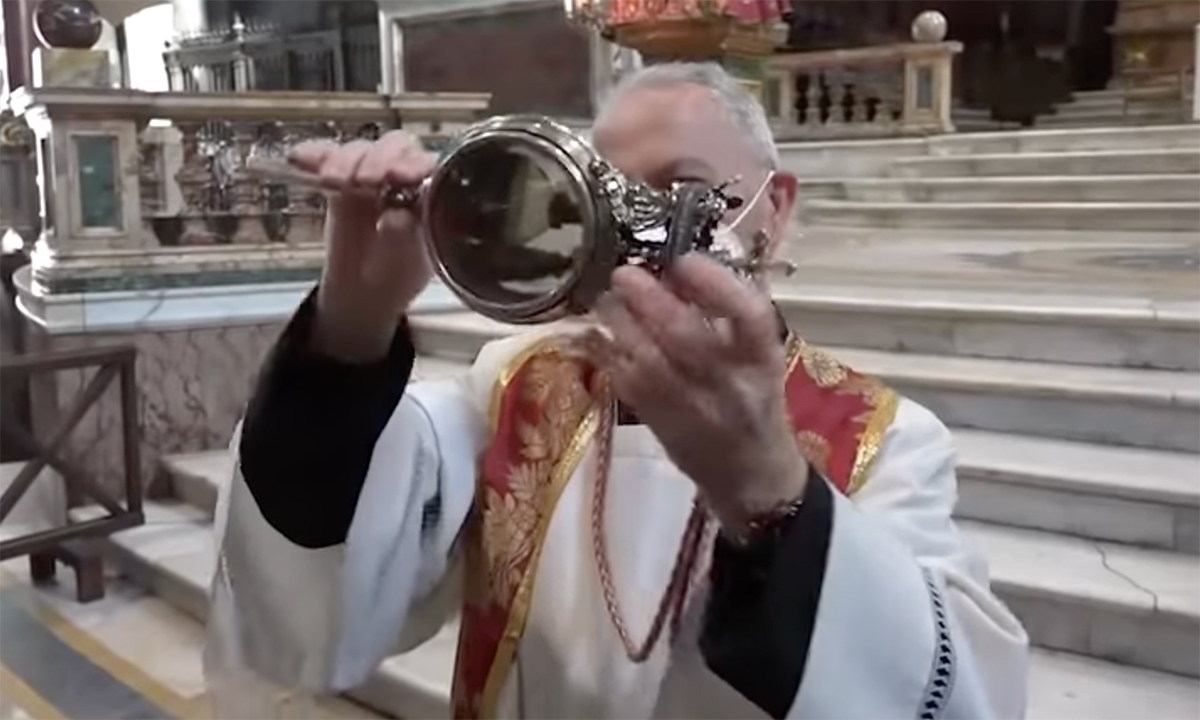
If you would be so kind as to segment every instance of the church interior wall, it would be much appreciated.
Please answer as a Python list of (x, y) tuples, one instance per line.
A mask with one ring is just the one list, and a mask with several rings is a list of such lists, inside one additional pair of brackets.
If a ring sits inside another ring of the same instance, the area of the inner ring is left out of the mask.
[(411, 19), (403, 22), (402, 64), (405, 90), (414, 92), (473, 91), (492, 93), (492, 110), (497, 113), (520, 112), (537, 112), (570, 117), (587, 117), (591, 111), (590, 86), (590, 50), (587, 35), (565, 19), (561, 7), (539, 4), (486, 15), (457, 16), (446, 19)]
[[(137, 347), (137, 380), (141, 434), (142, 481), (149, 486), (162, 455), (210, 450), (225, 446), (243, 412), (263, 359), (284, 327), (285, 319), (259, 323), (243, 324), (215, 323), (184, 328), (50, 335), (36, 325), (28, 327), (28, 351), (59, 351), (127, 345)], [(124, 471), (118, 384), (114, 382), (70, 434), (63, 455), (77, 467), (86, 467), (98, 482), (114, 493), (122, 493)], [(36, 435), (43, 438), (57, 426), (61, 412), (68, 407), (93, 374), (95, 369), (73, 369), (36, 377), (30, 386), (30, 409)]]

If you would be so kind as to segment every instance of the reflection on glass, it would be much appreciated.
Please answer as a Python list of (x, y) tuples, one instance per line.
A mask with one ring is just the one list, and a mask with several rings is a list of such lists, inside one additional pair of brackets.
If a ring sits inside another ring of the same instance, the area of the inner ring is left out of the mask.
[(433, 203), (430, 209), (430, 230), (449, 275), (460, 285), (479, 298), (498, 303), (512, 303), (536, 300), (560, 290), (572, 279), (571, 271), (582, 263), (584, 247), (580, 192), (571, 181), (565, 168), (534, 146), (501, 140), (482, 143), (456, 157), (433, 192)]
[(74, 137), (78, 166), (78, 185), (80, 196), (81, 224), (83, 228), (120, 228), (122, 224), (118, 179), (117, 140), (114, 136), (100, 135), (80, 135)]

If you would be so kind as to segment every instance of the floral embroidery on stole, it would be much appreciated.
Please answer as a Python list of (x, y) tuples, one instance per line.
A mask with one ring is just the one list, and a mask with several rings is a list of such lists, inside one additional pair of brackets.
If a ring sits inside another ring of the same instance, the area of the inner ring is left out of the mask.
[[(466, 584), (452, 694), (454, 718), (492, 718), (524, 631), (540, 549), (558, 498), (597, 431), (601, 407), (595, 371), (582, 358), (566, 353), (557, 338), (540, 340), (513, 359), (497, 380), (491, 407), (493, 438), (481, 461), (475, 507), (464, 531)], [(814, 469), (848, 496), (861, 488), (895, 413), (898, 397), (879, 381), (857, 373), (793, 335), (787, 342), (787, 377), (785, 393), (799, 448)]]
[(894, 418), (898, 403), (897, 395), (876, 378), (859, 374), (793, 334), (787, 342), (787, 376), (785, 391), (790, 416), (800, 450), (813, 468), (847, 496), (852, 496), (861, 488), (880, 449), (884, 434)]
[(590, 366), (565, 351), (557, 338), (545, 338), (518, 355), (498, 377), (491, 408), (493, 439), (481, 459), (475, 508), (464, 530), (465, 589), (452, 694), (453, 715), (457, 718), (492, 717), (521, 638), (532, 595), (533, 580), (542, 545), (557, 499), (589, 446), (599, 424), (601, 405), (592, 383), (597, 373)]

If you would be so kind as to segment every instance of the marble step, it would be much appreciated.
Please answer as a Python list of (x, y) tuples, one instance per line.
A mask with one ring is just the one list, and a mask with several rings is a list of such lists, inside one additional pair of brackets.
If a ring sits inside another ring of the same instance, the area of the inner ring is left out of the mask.
[[(1192, 202), (1200, 198), (1200, 175), (1167, 174), (1159, 175), (1069, 176), (1041, 176), (895, 179), (891, 178), (852, 179), (844, 182), (842, 196), (833, 198), (823, 186), (818, 192), (829, 199), (843, 199), (860, 202), (936, 202), (1004, 203), (1021, 202), (1037, 203), (1146, 202)], [(804, 180), (801, 191), (802, 198), (810, 198), (809, 183)]]
[(1200, 683), (1193, 679), (1101, 661), (1079, 655), (1035, 648), (1031, 658), (1029, 698), (1026, 717), (1030, 720), (1128, 720), (1134, 717), (1155, 720), (1194, 718), (1200, 711)]
[(1120, 106), (1100, 106), (1086, 107), (1064, 106), (1059, 109), (1058, 113), (1041, 116), (1036, 119), (1036, 126), (1043, 128), (1069, 128), (1126, 126), (1133, 127), (1143, 127), (1157, 125), (1172, 125), (1184, 120), (1191, 110), (1182, 105), (1170, 106), (1142, 106), (1136, 104), (1125, 110)]
[[(144, 504), (145, 525), (112, 534), (107, 543), (108, 556), (131, 582), (153, 593), (188, 615), (202, 622), (207, 618), (209, 603), (209, 589), (215, 568), (215, 549), (211, 513), (181, 501), (148, 501)], [(73, 508), (69, 513), (73, 522), (81, 522), (104, 516), (104, 510), (98, 505)]]
[[(1031, 655), (1029, 698), (1026, 716), (1029, 720), (1128, 720), (1133, 717), (1149, 720), (1192, 720), (1200, 710), (1200, 684), (1190, 678), (1121, 665), (1069, 653), (1035, 648)], [(388, 658), (368, 684), (355, 690), (355, 699), (369, 706), (397, 717), (450, 718), (450, 684), (458, 631), (456, 625), (448, 625), (437, 637), (408, 655)]]
[[(1031, 657), (1029, 697), (1026, 716), (1030, 720), (1127, 720), (1132, 717), (1148, 720), (1192, 720), (1200, 707), (1200, 683), (1176, 675), (1140, 669), (1057, 651), (1034, 649)], [(366, 686), (355, 690), (356, 700), (396, 717), (451, 718), (449, 703), (452, 666), (457, 640), (457, 626), (450, 625), (430, 642), (408, 655), (389, 658)]]
[(1104, 116), (1126, 120), (1128, 124), (1162, 116), (1177, 124), (1190, 120), (1190, 103), (1185, 105), (1175, 93), (1173, 98), (1169, 92), (1164, 94), (1142, 94), (1125, 98), (1105, 98), (1089, 97), (1077, 98), (1073, 101), (1056, 105), (1053, 112), (1039, 116), (1036, 122), (1040, 125), (1043, 120), (1062, 117), (1079, 116), (1085, 117)]
[[(948, 425), (1090, 442), (1200, 452), (1200, 377), (1197, 373), (889, 352), (859, 348), (829, 347), (830, 352), (858, 370), (881, 377), (899, 391), (934, 410)], [(519, 330), (469, 313), (446, 314), (414, 319), (411, 325), (418, 350), (426, 355), (469, 363), (484, 343)]]
[[(1195, 647), (1200, 638), (1200, 577), (1195, 572), (1195, 557), (978, 523), (959, 523), (969, 545), (988, 559), (994, 590), (1022, 620), (1036, 646), (1194, 678), (1200, 675)], [(128, 576), (200, 620), (207, 615), (207, 588), (214, 564), (210, 525), (199, 511), (181, 504), (148, 503), (149, 525), (113, 535), (113, 552)], [(407, 677), (420, 673), (427, 700), (436, 680), (434, 664), (449, 668), (450, 646), (443, 642), (438, 659), (420, 656), (425, 647), (400, 661), (389, 660), (368, 686), (376, 685), (375, 697), (390, 694), (378, 686), (387, 680), (379, 675), (389, 670)]]
[(1119, 105), (1127, 101), (1132, 103), (1145, 102), (1180, 102), (1180, 87), (1175, 81), (1162, 84), (1123, 89), (1107, 89), (1073, 92), (1071, 104), (1084, 106), (1107, 105)]
[(970, 291), (931, 288), (889, 287), (874, 283), (817, 284), (806, 279), (801, 282), (780, 281), (774, 285), (773, 296), (790, 327), (815, 344), (929, 354), (1200, 371), (1200, 304), (1170, 303), (1141, 298)]
[(1200, 677), (1200, 655), (1195, 651), (1200, 639), (1200, 576), (1196, 572), (1196, 556), (1145, 549), (1042, 532), (964, 521), (958, 523), (971, 546), (987, 558), (994, 591), (1021, 620), (1035, 645), (1191, 677)]
[(1193, 152), (1200, 151), (1200, 136), (1195, 125), (1178, 124), (1141, 127), (1113, 127), (1026, 129), (1013, 131), (956, 133), (920, 138), (899, 138), (852, 140), (782, 141), (778, 143), (782, 167), (802, 178), (838, 177), (877, 177), (885, 174), (891, 162), (908, 158), (1039, 153), (1185, 150)]
[[(953, 429), (958, 451), (959, 501), (955, 516), (966, 519), (1055, 532), (1081, 537), (1197, 554), (1200, 550), (1200, 455), (1106, 446), (975, 430)], [(230, 477), (231, 459), (226, 452), (218, 451), (168, 456), (161, 463), (176, 498), (212, 517), (220, 484)]]
[(1111, 127), (1069, 129), (1029, 129), (962, 136), (955, 134), (936, 136), (927, 139), (930, 156), (1020, 153), (1041, 153), (1129, 150), (1200, 149), (1200, 133), (1193, 124), (1177, 124), (1141, 128)]
[(934, 295), (949, 292), (1011, 295), (1024, 294), (1031, 299), (1075, 296), (1110, 299), (1116, 303), (1143, 302), (1147, 298), (1174, 303), (1194, 314), (1200, 303), (1196, 279), (1200, 256), (1200, 235), (1149, 231), (1126, 232), (980, 229), (976, 230), (831, 227), (807, 224), (789, 240), (784, 252), (797, 263), (797, 273), (788, 279), (771, 278), (775, 287), (808, 285), (889, 288), (917, 292), (927, 289)]
[(1200, 232), (1200, 201), (1177, 202), (895, 202), (820, 199), (805, 203), (799, 211), (803, 223), (836, 227), (950, 228), (969, 229), (1108, 231), (1166, 231), (1186, 233)]
[[(1031, 654), (1029, 697), (1026, 716), (1029, 720), (1128, 720), (1133, 717), (1149, 720), (1192, 720), (1200, 709), (1200, 684), (1189, 678), (1122, 665), (1059, 651), (1034, 649)], [(451, 624), (426, 644), (408, 654), (387, 659), (367, 684), (354, 691), (355, 700), (395, 717), (412, 718), (449, 719), (451, 675), (457, 643), (457, 626)]]
[(1177, 372), (992, 359), (892, 353), (864, 349), (830, 348), (830, 352), (852, 367), (881, 378), (899, 392), (928, 407), (948, 425), (1101, 444), (1142, 447), (1200, 453), (1200, 375), (1193, 372)]
[(1159, 149), (1090, 150), (1063, 152), (1035, 152), (988, 154), (935, 157), (909, 157), (894, 161), (889, 168), (891, 177), (961, 177), (1055, 175), (1192, 174), (1200, 173), (1200, 149)]
[(959, 497), (955, 512), (957, 518), (1058, 533), (1091, 539), (1173, 551), (1193, 555), (1200, 554), (1200, 456), (1193, 454), (1107, 446), (975, 430), (953, 429), (958, 454)]

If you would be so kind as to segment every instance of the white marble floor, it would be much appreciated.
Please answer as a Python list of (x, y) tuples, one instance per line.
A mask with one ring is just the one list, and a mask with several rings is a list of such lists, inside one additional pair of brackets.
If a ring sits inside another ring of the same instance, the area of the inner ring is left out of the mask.
[[(27, 563), (21, 558), (0, 565), (7, 601), (9, 592), (19, 592), (51, 632), (76, 651), (85, 660), (174, 718), (196, 719), (210, 717), (202, 668), (203, 626), (156, 597), (112, 576), (108, 580), (106, 597), (90, 604), (78, 604), (73, 597), (73, 580), (70, 569), (61, 567), (57, 584), (35, 588), (29, 585)], [(5, 642), (0, 648), (0, 678), (3, 682), (0, 703), (0, 720), (69, 717), (50, 700), (8, 668), (9, 654), (23, 651)], [(354, 704), (335, 697), (320, 701), (320, 718), (379, 718), (384, 717)], [(69, 685), (73, 680), (66, 671), (56, 680)]]

